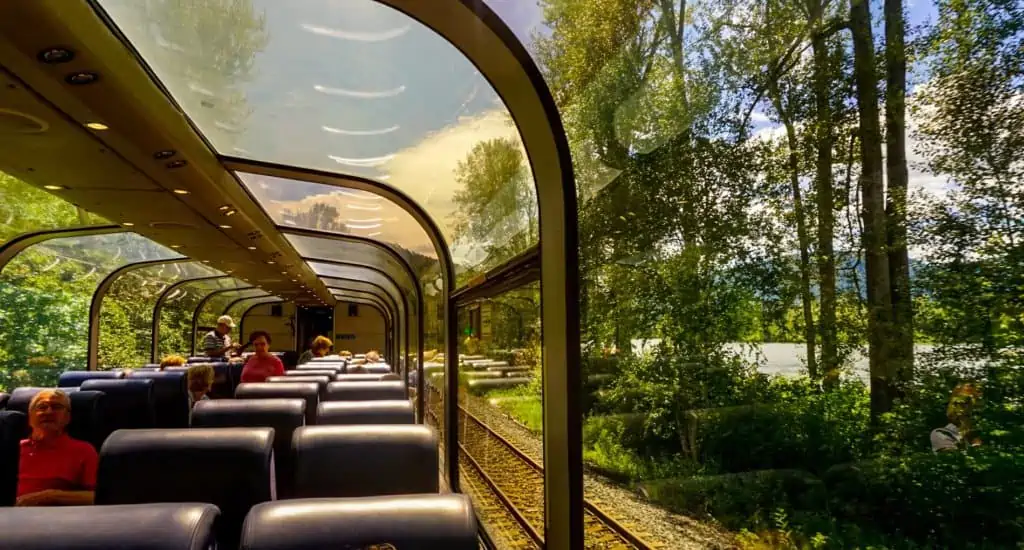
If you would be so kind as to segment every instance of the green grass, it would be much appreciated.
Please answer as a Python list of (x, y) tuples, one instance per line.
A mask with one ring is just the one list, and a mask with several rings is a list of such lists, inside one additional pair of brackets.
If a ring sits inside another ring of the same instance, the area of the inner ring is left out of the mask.
[(523, 388), (513, 388), (488, 392), (485, 397), (490, 402), (535, 433), (541, 435), (543, 427), (543, 408), (540, 396), (528, 394)]

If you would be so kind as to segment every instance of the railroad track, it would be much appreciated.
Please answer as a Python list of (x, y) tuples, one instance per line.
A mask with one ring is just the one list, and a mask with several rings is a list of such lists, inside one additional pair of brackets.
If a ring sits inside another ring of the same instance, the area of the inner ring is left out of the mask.
[[(460, 405), (459, 410), (460, 471), (463, 475), (462, 481), (477, 498), (482, 518), (504, 536), (512, 548), (543, 548), (544, 516), (544, 476), (541, 464)], [(585, 546), (591, 549), (625, 549), (652, 550), (656, 548), (604, 510), (599, 503), (584, 500)], [(439, 411), (428, 408), (427, 415), (437, 427)], [(439, 395), (434, 395), (432, 401), (437, 407), (440, 403)], [(429, 391), (438, 392), (432, 385)]]

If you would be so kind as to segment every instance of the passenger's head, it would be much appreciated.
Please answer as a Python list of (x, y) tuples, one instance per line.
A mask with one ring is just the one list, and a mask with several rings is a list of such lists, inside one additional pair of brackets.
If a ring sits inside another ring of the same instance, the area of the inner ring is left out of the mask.
[(352, 353), (348, 350), (344, 350), (339, 353), (339, 357), (346, 358), (350, 358), (352, 357)]
[(217, 332), (223, 335), (227, 334), (234, 328), (234, 324), (233, 319), (227, 315), (223, 315), (218, 318), (217, 323)]
[(271, 342), (271, 336), (265, 331), (259, 330), (251, 333), (249, 339), (255, 353), (261, 356), (268, 355)]
[(313, 355), (319, 357), (323, 357), (329, 354), (330, 351), (333, 344), (331, 340), (322, 335), (315, 338), (312, 343), (311, 350)]
[(193, 395), (194, 398), (198, 399), (208, 393), (212, 387), (215, 376), (215, 370), (213, 366), (209, 364), (199, 364), (188, 368), (188, 382), (189, 390)]
[(168, 355), (163, 358), (160, 363), (160, 370), (164, 369), (171, 366), (181, 366), (186, 364), (186, 359), (179, 355)]
[(380, 357), (379, 353), (375, 350), (371, 350), (366, 353), (365, 359), (369, 363), (375, 363), (380, 361)]
[(29, 423), (32, 430), (33, 438), (58, 436), (63, 433), (71, 418), (71, 411), (70, 400), (66, 393), (58, 389), (47, 389), (41, 391), (34, 396), (29, 405)]
[(969, 419), (973, 410), (977, 405), (981, 397), (981, 390), (975, 383), (969, 382), (964, 382), (957, 385), (952, 391), (947, 410), (947, 417), (951, 422), (959, 424)]

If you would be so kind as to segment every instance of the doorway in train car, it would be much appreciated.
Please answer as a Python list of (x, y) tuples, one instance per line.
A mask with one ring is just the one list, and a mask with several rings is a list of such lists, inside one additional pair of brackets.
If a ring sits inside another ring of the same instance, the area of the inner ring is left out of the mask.
[(325, 336), (333, 340), (334, 321), (333, 316), (333, 308), (327, 307), (304, 307), (298, 309), (297, 316), (297, 332), (299, 347), (297, 351), (301, 354), (304, 351), (310, 348), (313, 339), (319, 336)]

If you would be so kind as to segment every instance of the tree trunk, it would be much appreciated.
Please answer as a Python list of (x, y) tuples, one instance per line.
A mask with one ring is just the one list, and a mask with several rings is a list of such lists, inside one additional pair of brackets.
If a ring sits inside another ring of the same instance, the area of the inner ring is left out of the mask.
[(857, 92), (860, 137), (863, 233), (862, 237), (865, 251), (868, 323), (869, 364), (871, 385), (871, 411), (873, 420), (877, 420), (881, 414), (890, 410), (895, 396), (895, 376), (890, 359), (892, 303), (888, 262), (885, 205), (877, 83), (870, 9), (867, 0), (851, 0), (850, 21), (854, 50), (854, 75)]
[(773, 81), (769, 83), (769, 93), (775, 109), (779, 114), (786, 128), (788, 149), (788, 160), (790, 175), (790, 184), (796, 221), (800, 260), (799, 268), (801, 281), (801, 295), (804, 323), (804, 334), (806, 346), (808, 375), (813, 380), (817, 380), (819, 376), (816, 352), (816, 332), (812, 309), (811, 285), (810, 278), (809, 238), (805, 218), (799, 179), (799, 161), (798, 156), (799, 142), (794, 125), (782, 102), (777, 82)]
[(913, 308), (910, 286), (909, 258), (907, 244), (907, 211), (908, 172), (906, 155), (905, 116), (906, 64), (904, 40), (905, 27), (902, 0), (885, 0), (884, 9), (885, 16), (887, 85), (886, 91), (886, 163), (888, 190), (887, 217), (887, 242), (893, 314), (893, 341), (892, 358), (897, 377), (901, 381), (909, 381), (912, 374), (914, 349)]
[[(815, 104), (815, 143), (817, 151), (815, 183), (818, 219), (817, 234), (817, 264), (819, 280), (819, 318), (821, 342), (821, 370), (826, 387), (835, 386), (839, 374), (836, 317), (836, 275), (834, 245), (834, 202), (832, 166), (833, 160), (833, 124), (830, 97), (831, 80), (829, 75), (827, 38), (820, 33), (815, 33), (812, 38), (813, 58), (813, 84)], [(808, 4), (809, 27), (814, 30), (822, 24), (824, 6), (822, 0), (810, 0)]]

